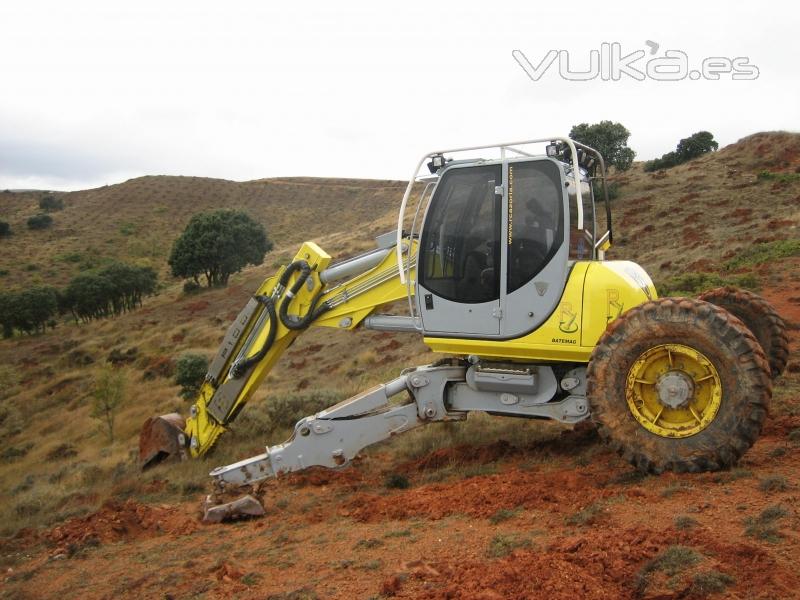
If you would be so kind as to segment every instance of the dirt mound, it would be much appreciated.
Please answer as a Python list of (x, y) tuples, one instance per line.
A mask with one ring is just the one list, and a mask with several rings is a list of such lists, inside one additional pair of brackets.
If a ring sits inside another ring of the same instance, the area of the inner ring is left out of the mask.
[[(502, 509), (535, 508), (545, 506), (557, 512), (572, 511), (598, 499), (613, 495), (612, 491), (598, 486), (598, 482), (603, 480), (601, 469), (595, 466), (590, 468), (570, 469), (546, 472), (531, 472), (512, 469), (499, 474), (468, 478), (452, 482), (423, 485), (403, 492), (401, 503), (396, 494), (357, 494), (345, 507), (345, 513), (358, 521), (367, 522), (376, 522), (384, 520), (426, 517), (430, 519), (440, 519), (453, 514), (468, 515), (472, 517), (488, 517)], [(628, 489), (628, 494), (641, 494), (635, 489)]]
[[(381, 592), (384, 596), (443, 600), (455, 598), (491, 600), (495, 599), (544, 597), (555, 600), (620, 598), (705, 598), (708, 594), (702, 583), (710, 576), (724, 581), (726, 577), (741, 582), (745, 589), (772, 589), (792, 598), (798, 582), (796, 575), (771, 558), (755, 544), (726, 542), (706, 533), (690, 534), (674, 530), (662, 531), (646, 528), (629, 527), (622, 529), (587, 529), (580, 534), (564, 537), (547, 546), (513, 550), (508, 556), (494, 560), (445, 561), (404, 565), (382, 583)], [(678, 568), (674, 566), (675, 556), (691, 557)], [(706, 549), (702, 554), (692, 551), (693, 547)], [(672, 565), (666, 557), (672, 556)]]
[(197, 521), (174, 506), (153, 506), (141, 504), (133, 500), (119, 501), (113, 499), (108, 501), (96, 512), (85, 517), (72, 519), (50, 531), (45, 537), (57, 545), (82, 544), (90, 540), (95, 543), (102, 543), (137, 539), (165, 535), (176, 536), (190, 534), (198, 528)]

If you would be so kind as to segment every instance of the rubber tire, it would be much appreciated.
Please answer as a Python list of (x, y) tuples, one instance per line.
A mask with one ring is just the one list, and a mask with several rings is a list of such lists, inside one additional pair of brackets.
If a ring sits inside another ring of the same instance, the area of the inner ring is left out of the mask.
[[(587, 397), (600, 434), (622, 456), (642, 472), (659, 473), (664, 471), (691, 472), (711, 471), (731, 467), (751, 447), (758, 437), (767, 414), (767, 406), (771, 396), (771, 381), (768, 363), (761, 347), (746, 326), (732, 314), (710, 303), (688, 298), (664, 298), (645, 303), (628, 311), (611, 323), (593, 351), (587, 371)], [(642, 353), (655, 345), (674, 343), (690, 346), (704, 354), (716, 367), (722, 384), (722, 402), (716, 417), (705, 429), (691, 436), (678, 439), (666, 438), (647, 431), (631, 414), (626, 401), (626, 379), (631, 366)]]
[(751, 292), (733, 287), (727, 286), (710, 290), (699, 296), (700, 300), (709, 302), (723, 308), (737, 317), (749, 328), (759, 342), (767, 357), (773, 378), (778, 377), (785, 369), (789, 355), (789, 348), (788, 329), (784, 321), (770, 304), (762, 297)]

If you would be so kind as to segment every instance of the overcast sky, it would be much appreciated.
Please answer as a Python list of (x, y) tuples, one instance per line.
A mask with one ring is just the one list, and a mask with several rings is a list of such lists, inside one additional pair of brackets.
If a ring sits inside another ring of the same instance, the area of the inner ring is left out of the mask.
[[(622, 122), (631, 132), (630, 144), (644, 160), (673, 149), (678, 139), (701, 129), (711, 130), (723, 146), (756, 131), (800, 128), (800, 84), (796, 40), (800, 11), (796, 3), (668, 2), (659, 4), (640, 2), (461, 2), (389, 3), (145, 1), (123, 2), (3, 0), (0, 10), (0, 188), (82, 189), (146, 174), (197, 175), (241, 180), (294, 175), (407, 179), (420, 155), (432, 149), (567, 133), (573, 124), (608, 119)], [(588, 69), (591, 49), (599, 50), (603, 42), (619, 42), (623, 55), (642, 49), (661, 57), (667, 50), (683, 50), (693, 70), (707, 57), (747, 57), (758, 69), (758, 79), (735, 81), (726, 73), (719, 80), (637, 81), (624, 75), (620, 81), (565, 81), (556, 60), (538, 81), (532, 81), (511, 54), (519, 49), (535, 68), (551, 50), (567, 50), (573, 70)]]

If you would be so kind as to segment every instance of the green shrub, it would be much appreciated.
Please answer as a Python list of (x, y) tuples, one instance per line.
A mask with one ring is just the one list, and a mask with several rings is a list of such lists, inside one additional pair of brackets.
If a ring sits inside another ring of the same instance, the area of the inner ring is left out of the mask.
[(42, 230), (48, 228), (52, 225), (53, 221), (52, 217), (47, 214), (38, 214), (31, 217), (27, 219), (27, 227), (32, 230)]
[(207, 373), (209, 361), (204, 355), (196, 354), (184, 354), (176, 360), (175, 375), (175, 383), (181, 386), (180, 396), (187, 400), (192, 400), (197, 395)]
[(4, 221), (0, 221), (0, 237), (6, 237), (11, 235), (11, 230), (10, 225), (9, 223)]
[(800, 173), (775, 173), (765, 170), (757, 173), (757, 179), (760, 181), (776, 181), (782, 183), (788, 183), (800, 180)]
[(63, 204), (63, 200), (52, 195), (47, 195), (40, 198), (39, 203), (39, 207), (43, 210), (49, 212), (62, 210), (64, 206)]
[(725, 268), (731, 270), (747, 266), (754, 266), (767, 262), (783, 258), (800, 255), (800, 239), (789, 239), (763, 243), (753, 244), (742, 249), (737, 256), (725, 263)]
[(397, 473), (392, 473), (387, 475), (384, 481), (385, 487), (392, 489), (406, 489), (410, 487), (410, 483), (407, 477), (401, 474)]
[(754, 275), (750, 274), (723, 277), (712, 273), (688, 273), (664, 280), (656, 285), (660, 296), (693, 296), (707, 290), (728, 285), (751, 290), (758, 289), (758, 280)]

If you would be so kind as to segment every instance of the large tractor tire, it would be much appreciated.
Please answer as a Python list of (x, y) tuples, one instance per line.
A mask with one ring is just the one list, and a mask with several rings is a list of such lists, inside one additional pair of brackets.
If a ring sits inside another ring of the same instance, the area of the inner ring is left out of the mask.
[(759, 342), (768, 360), (773, 378), (777, 377), (784, 371), (789, 355), (789, 342), (786, 324), (771, 305), (765, 299), (758, 295), (748, 291), (727, 286), (710, 290), (700, 295), (699, 299), (719, 306), (736, 316), (749, 328)]
[(587, 372), (587, 392), (593, 417), (601, 435), (628, 461), (643, 472), (660, 473), (664, 471), (687, 472), (711, 471), (731, 467), (750, 448), (760, 434), (771, 395), (770, 370), (762, 348), (745, 325), (732, 314), (710, 303), (686, 298), (663, 298), (635, 307), (614, 321), (600, 339), (592, 355)]

